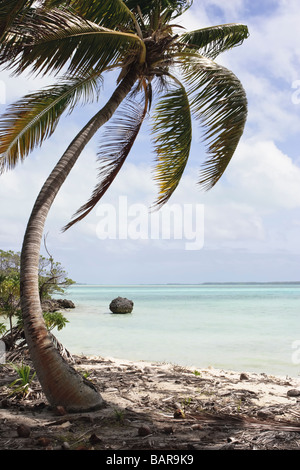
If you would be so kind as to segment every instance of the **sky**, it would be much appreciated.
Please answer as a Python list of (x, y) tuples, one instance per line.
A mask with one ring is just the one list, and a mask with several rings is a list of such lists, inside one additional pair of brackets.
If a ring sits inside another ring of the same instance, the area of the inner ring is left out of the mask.
[[(190, 31), (208, 26), (234, 22), (247, 24), (250, 36), (243, 44), (219, 56), (216, 61), (233, 71), (244, 86), (248, 100), (248, 117), (244, 134), (226, 172), (214, 188), (205, 193), (197, 184), (201, 165), (205, 159), (205, 145), (201, 138), (203, 130), (194, 123), (193, 143), (189, 162), (180, 184), (167, 205), (158, 213), (149, 212), (149, 208), (156, 199), (158, 189), (153, 179), (154, 153), (147, 125), (142, 131), (122, 171), (100, 203), (89, 216), (63, 234), (61, 228), (69, 222), (75, 211), (89, 198), (97, 181), (97, 150), (101, 142), (101, 131), (97, 134), (83, 152), (53, 204), (46, 223), (47, 247), (55, 260), (61, 262), (71, 278), (80, 283), (113, 285), (171, 283), (300, 281), (300, 35), (298, 26), (300, 15), (300, 1), (295, 0), (194, 0), (193, 6), (180, 18), (180, 24)], [(37, 149), (20, 165), (0, 177), (0, 249), (20, 251), (27, 221), (40, 188), (73, 137), (107, 99), (114, 84), (113, 78), (109, 78), (104, 84), (99, 102), (79, 108), (71, 114), (62, 118), (53, 136)], [(4, 112), (7, 104), (34, 90), (52, 83), (54, 77), (34, 78), (26, 76), (11, 78), (5, 70), (0, 75), (0, 111)], [(46, 254), (43, 245), (40, 253)]]

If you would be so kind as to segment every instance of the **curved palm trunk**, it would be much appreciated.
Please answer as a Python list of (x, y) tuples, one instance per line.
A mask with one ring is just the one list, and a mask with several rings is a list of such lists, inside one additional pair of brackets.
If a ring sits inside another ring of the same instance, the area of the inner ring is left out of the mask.
[(103, 399), (94, 387), (80, 376), (61, 356), (53, 344), (50, 336), (46, 328), (41, 309), (38, 285), (38, 268), (41, 244), (46, 217), (55, 198), (60, 188), (86, 145), (101, 126), (109, 120), (120, 104), (130, 91), (137, 78), (136, 74), (131, 72), (124, 78), (107, 103), (89, 122), (75, 138), (59, 161), (46, 181), (37, 198), (29, 220), (23, 242), (21, 257), (21, 277), (20, 281), (21, 295), (21, 305), (26, 339), (29, 347), (30, 355), (32, 361), (44, 393), (52, 406), (62, 406), (69, 411), (86, 411), (103, 406)]

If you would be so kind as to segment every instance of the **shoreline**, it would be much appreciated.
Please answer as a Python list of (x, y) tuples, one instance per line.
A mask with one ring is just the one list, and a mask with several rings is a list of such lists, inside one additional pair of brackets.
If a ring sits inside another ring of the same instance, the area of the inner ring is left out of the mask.
[(299, 381), (299, 388), (300, 386), (300, 370), (298, 375), (282, 374), (278, 374), (270, 372), (263, 372), (247, 370), (216, 367), (212, 365), (206, 366), (201, 366), (182, 364), (176, 362), (164, 360), (134, 359), (129, 359), (116, 356), (91, 354), (79, 353), (81, 354), (76, 353), (72, 355), (79, 360), (85, 358), (91, 361), (110, 361), (116, 365), (126, 364), (138, 367), (146, 367), (151, 365), (153, 367), (158, 366), (156, 367), (176, 368), (188, 371), (192, 373), (196, 370), (217, 375), (222, 373), (234, 375), (244, 374), (256, 376), (264, 376), (273, 377), (283, 381), (288, 380)]
[[(110, 364), (119, 371), (134, 370), (140, 374), (147, 374), (152, 370), (153, 374), (167, 374), (173, 371), (183, 375), (182, 376), (197, 381), (197, 377), (202, 382), (223, 380), (223, 391), (229, 388), (241, 390), (257, 391), (257, 396), (259, 406), (264, 402), (268, 403), (275, 402), (290, 403), (291, 399), (288, 395), (284, 396), (286, 392), (290, 391), (291, 387), (295, 390), (299, 390), (299, 413), (300, 411), (300, 377), (296, 377), (287, 375), (279, 375), (262, 372), (262, 373), (218, 368), (209, 366), (202, 368), (191, 366), (185, 366), (163, 361), (133, 360), (109, 356), (85, 355), (74, 355), (77, 364), (83, 364), (86, 369), (102, 370), (103, 365)], [(294, 403), (298, 402), (295, 397)], [(258, 398), (261, 393), (261, 399)]]
[(139, 359), (135, 358), (130, 359), (108, 354), (106, 355), (101, 355), (85, 353), (74, 353), (74, 357), (85, 357), (92, 360), (100, 359), (110, 360), (115, 363), (129, 363), (138, 366), (138, 365), (149, 364), (160, 366), (167, 365), (165, 366), (173, 367), (184, 370), (188, 370), (194, 372), (195, 370), (213, 372), (214, 370), (216, 374), (223, 372), (237, 375), (244, 373), (248, 375), (275, 377), (282, 380), (299, 380), (299, 387), (300, 385), (300, 367), (298, 374), (284, 373), (277, 373), (265, 368), (264, 370), (257, 367), (251, 369), (251, 367), (239, 368), (234, 369), (229, 367), (223, 366), (225, 367), (210, 365), (196, 365), (183, 362), (181, 363), (174, 360)]
[[(300, 445), (300, 378), (281, 377), (244, 371), (240, 372), (210, 368), (202, 369), (148, 361), (135, 361), (110, 357), (74, 355), (74, 368), (81, 373), (97, 387), (106, 404), (104, 408), (93, 412), (72, 414), (51, 409), (46, 404), (38, 382), (34, 384), (31, 396), (20, 401), (13, 399), (3, 407), (5, 387), (0, 387), (0, 449), (22, 450), (27, 449), (68, 450), (108, 450), (119, 451), (126, 450), (187, 451), (210, 450), (298, 450)], [(17, 427), (23, 423), (30, 428), (30, 435), (26, 437), (17, 436)], [(6, 374), (11, 372), (0, 370), (0, 380)]]

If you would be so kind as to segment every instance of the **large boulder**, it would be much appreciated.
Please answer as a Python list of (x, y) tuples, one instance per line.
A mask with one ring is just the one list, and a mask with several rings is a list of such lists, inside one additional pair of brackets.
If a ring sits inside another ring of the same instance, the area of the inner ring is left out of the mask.
[(127, 298), (118, 297), (114, 299), (110, 303), (109, 307), (112, 313), (119, 313), (123, 314), (132, 312), (134, 304), (132, 300), (127, 299)]

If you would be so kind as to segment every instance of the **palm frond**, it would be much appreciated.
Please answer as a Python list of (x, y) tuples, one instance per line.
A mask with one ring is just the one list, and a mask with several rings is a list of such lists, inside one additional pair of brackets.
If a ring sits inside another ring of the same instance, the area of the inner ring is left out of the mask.
[(41, 91), (32, 93), (27, 95), (15, 103), (9, 106), (7, 112), (1, 116), (0, 123), (0, 175), (4, 170), (13, 168), (19, 161), (24, 159), (36, 146), (41, 145), (44, 140), (52, 135), (55, 130), (61, 116), (67, 109), (71, 113), (75, 105), (81, 102), (86, 103), (98, 97), (99, 91), (100, 79), (93, 75), (71, 79), (62, 79), (55, 85), (50, 86)]
[(207, 129), (204, 135), (204, 139), (208, 144), (208, 157), (204, 163), (200, 176), (199, 185), (206, 189), (213, 187), (223, 174), (231, 159), (236, 149), (244, 130), (247, 117), (247, 101), (246, 94), (242, 85), (238, 78), (228, 69), (219, 65), (207, 58), (195, 55), (193, 58), (189, 58), (183, 67), (183, 71), (185, 79), (190, 86), (189, 93), (192, 97), (190, 100), (192, 112), (203, 127)]
[(63, 231), (67, 230), (73, 225), (87, 216), (100, 200), (114, 181), (125, 161), (137, 137), (147, 112), (148, 104), (148, 99), (146, 99), (144, 108), (136, 102), (127, 101), (114, 116), (106, 128), (100, 145), (100, 149), (98, 153), (98, 160), (100, 163), (99, 178), (99, 182), (96, 186), (91, 197), (73, 216), (73, 220), (64, 227)]
[(0, 45), (1, 43), (0, 52), (0, 65), (7, 63), (12, 63), (19, 53), (22, 48), (27, 42), (28, 38), (27, 25), (30, 24), (35, 13), (34, 0), (13, 0), (11, 1), (7, 0), (0, 5)]
[(205, 28), (182, 34), (179, 40), (189, 48), (198, 50), (200, 54), (208, 57), (214, 59), (221, 53), (234, 47), (241, 45), (249, 36), (248, 26), (241, 24), (225, 24), (222, 25)]
[[(77, 13), (86, 19), (94, 22), (109, 29), (114, 29), (118, 27), (126, 28), (133, 27), (134, 23), (134, 15), (122, 0), (103, 0), (99, 1), (81, 0), (67, 0), (65, 3)], [(47, 8), (59, 7), (62, 2), (59, 0), (46, 0), (45, 5)]]
[(5, 35), (9, 33), (10, 27), (19, 17), (25, 14), (35, 1), (33, 0), (7, 0), (0, 2), (0, 38), (1, 42), (4, 39)]
[(144, 16), (150, 17), (155, 11), (159, 8), (160, 13), (166, 12), (167, 9), (170, 13), (170, 17), (174, 18), (181, 15), (185, 11), (193, 4), (193, 0), (123, 0), (130, 10), (137, 12), (139, 8)]
[(160, 100), (155, 109), (153, 118), (154, 120), (152, 131), (153, 135), (154, 146), (156, 154), (156, 165), (154, 173), (154, 178), (158, 184), (159, 188), (159, 196), (154, 206), (158, 208), (167, 202), (177, 187), (184, 171), (190, 152), (192, 136), (192, 124), (188, 97), (185, 89), (182, 85), (170, 91)]
[(8, 44), (0, 53), (0, 64), (7, 63), (17, 75), (29, 69), (34, 73), (59, 73), (64, 66), (68, 66), (67, 72), (73, 74), (86, 73), (93, 68), (101, 73), (109, 66), (116, 64), (132, 53), (133, 58), (145, 54), (143, 43), (137, 35), (108, 29), (61, 8), (49, 10), (37, 10), (33, 18), (24, 20), (25, 38), (17, 46)]

